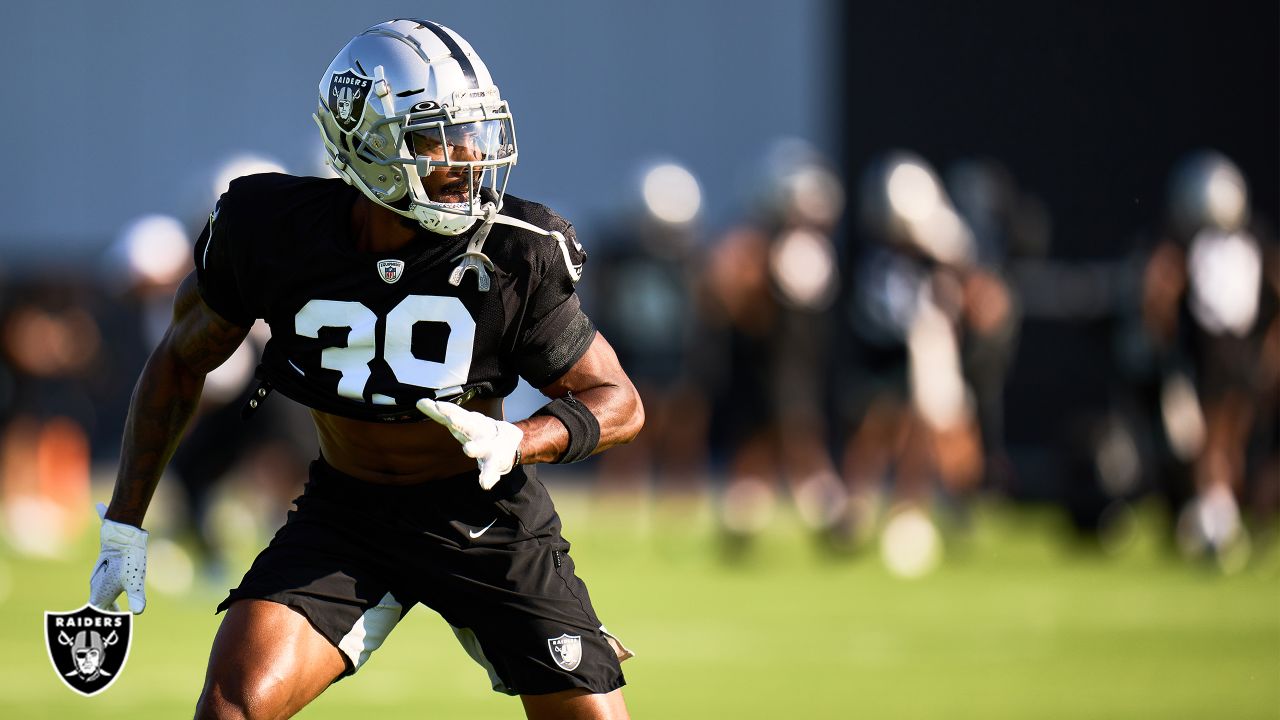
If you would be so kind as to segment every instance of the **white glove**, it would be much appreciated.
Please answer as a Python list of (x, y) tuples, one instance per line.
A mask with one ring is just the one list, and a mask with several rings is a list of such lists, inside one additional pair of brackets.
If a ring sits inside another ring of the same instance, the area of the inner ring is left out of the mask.
[(101, 551), (90, 580), (90, 593), (89, 604), (104, 610), (119, 611), (116, 599), (123, 592), (127, 595), (130, 612), (141, 615), (146, 605), (144, 582), (146, 567), (146, 544), (149, 532), (133, 526), (105, 519), (106, 505), (99, 503), (97, 509), (102, 521), (100, 535)]
[(511, 471), (515, 464), (515, 456), (523, 437), (523, 431), (513, 424), (491, 418), (483, 414), (466, 410), (450, 402), (433, 400), (424, 398), (417, 402), (416, 407), (431, 419), (446, 427), (462, 445), (463, 453), (476, 460), (480, 471), (479, 482), (483, 489), (490, 490), (503, 475)]

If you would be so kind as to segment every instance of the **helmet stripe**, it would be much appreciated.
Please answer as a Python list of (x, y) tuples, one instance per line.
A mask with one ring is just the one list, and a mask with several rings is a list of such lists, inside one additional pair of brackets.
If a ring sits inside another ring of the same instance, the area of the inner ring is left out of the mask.
[(449, 32), (442, 26), (434, 22), (414, 19), (424, 27), (432, 31), (448, 49), (451, 55), (459, 64), (460, 68), (471, 88), (478, 88), (479, 85), (473, 64), (461, 47)]

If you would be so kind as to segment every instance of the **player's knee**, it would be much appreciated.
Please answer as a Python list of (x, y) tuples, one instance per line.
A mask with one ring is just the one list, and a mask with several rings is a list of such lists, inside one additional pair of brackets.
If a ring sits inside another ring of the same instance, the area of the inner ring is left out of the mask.
[(198, 702), (195, 716), (196, 720), (252, 720), (256, 718), (270, 718), (279, 716), (282, 686), (279, 678), (267, 677), (245, 677), (238, 675), (220, 676), (215, 674), (208, 678)]

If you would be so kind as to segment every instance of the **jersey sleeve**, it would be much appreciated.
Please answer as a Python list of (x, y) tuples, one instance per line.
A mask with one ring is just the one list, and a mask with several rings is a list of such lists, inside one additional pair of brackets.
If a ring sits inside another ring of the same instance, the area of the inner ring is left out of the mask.
[[(596, 327), (582, 309), (580, 300), (574, 289), (576, 279), (572, 276), (557, 242), (549, 238), (539, 238), (535, 241), (543, 244), (535, 257), (535, 271), (526, 305), (523, 324), (517, 339), (514, 355), (515, 366), (520, 375), (535, 388), (544, 387), (567, 372), (585, 353), (596, 336)], [(556, 228), (564, 234), (570, 261), (580, 273), (586, 261), (586, 252), (578, 242), (572, 225), (564, 223)]]
[(232, 214), (228, 210), (228, 198), (224, 195), (215, 207), (194, 248), (194, 260), (197, 276), (199, 293), (206, 304), (225, 320), (241, 326), (251, 326), (257, 317), (241, 288), (247, 286), (247, 265), (244, 251), (236, 245)]

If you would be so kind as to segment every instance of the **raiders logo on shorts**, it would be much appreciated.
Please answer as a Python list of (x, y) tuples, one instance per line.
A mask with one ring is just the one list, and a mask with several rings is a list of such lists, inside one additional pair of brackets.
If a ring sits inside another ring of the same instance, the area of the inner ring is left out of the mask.
[(581, 636), (563, 634), (559, 637), (548, 639), (548, 645), (554, 661), (562, 668), (567, 671), (573, 671), (580, 665), (582, 655)]

